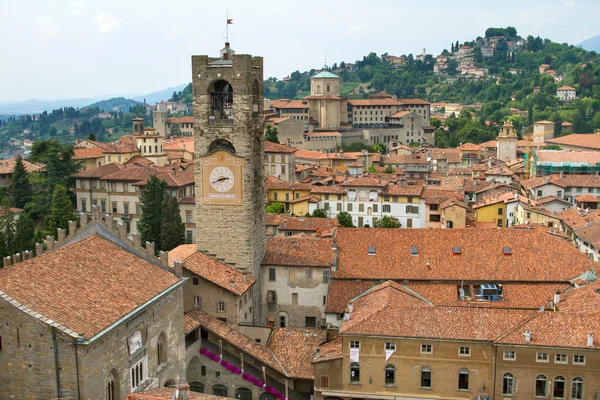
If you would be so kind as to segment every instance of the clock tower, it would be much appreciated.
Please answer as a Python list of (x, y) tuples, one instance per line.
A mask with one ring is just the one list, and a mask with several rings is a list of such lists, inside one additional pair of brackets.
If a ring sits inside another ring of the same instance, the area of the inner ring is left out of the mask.
[(205, 56), (192, 56), (192, 71), (195, 155), (196, 214), (197, 248), (229, 263), (239, 270), (248, 273), (258, 279), (253, 288), (254, 322), (260, 322), (260, 268), (266, 249), (264, 187), (263, 71), (263, 58), (249, 55), (237, 55), (227, 42), (217, 58)]

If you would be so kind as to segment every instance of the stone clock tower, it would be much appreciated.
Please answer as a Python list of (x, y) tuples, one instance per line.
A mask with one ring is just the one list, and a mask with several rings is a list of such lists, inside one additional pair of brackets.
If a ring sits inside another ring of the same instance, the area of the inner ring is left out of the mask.
[(254, 305), (254, 322), (260, 322), (260, 285), (259, 274), (266, 247), (264, 187), (263, 75), (263, 58), (249, 55), (236, 55), (227, 42), (216, 59), (205, 56), (192, 56), (193, 101), (196, 168), (195, 173), (196, 220), (198, 249), (234, 265), (236, 269), (250, 274), (258, 280), (253, 289)]

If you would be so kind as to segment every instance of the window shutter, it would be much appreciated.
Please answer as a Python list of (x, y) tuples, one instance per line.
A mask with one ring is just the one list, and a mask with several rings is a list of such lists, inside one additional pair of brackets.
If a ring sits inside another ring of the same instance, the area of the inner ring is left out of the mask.
[(321, 388), (328, 388), (328, 376), (321, 376)]

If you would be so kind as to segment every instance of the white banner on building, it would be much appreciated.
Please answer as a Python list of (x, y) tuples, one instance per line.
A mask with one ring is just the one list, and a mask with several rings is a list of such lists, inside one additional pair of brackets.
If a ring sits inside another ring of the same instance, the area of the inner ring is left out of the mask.
[(350, 361), (353, 362), (359, 362), (359, 350), (361, 349), (355, 348), (351, 348), (350, 351)]
[(387, 362), (388, 360), (395, 351), (393, 350), (385, 350), (386, 356), (385, 361)]

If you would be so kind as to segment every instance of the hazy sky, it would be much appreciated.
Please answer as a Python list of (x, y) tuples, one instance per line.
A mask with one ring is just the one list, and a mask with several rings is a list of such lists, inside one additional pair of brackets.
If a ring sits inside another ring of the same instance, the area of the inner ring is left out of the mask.
[(226, 9), (234, 23), (230, 28), (230, 42), (235, 52), (264, 56), (265, 76), (283, 77), (294, 71), (321, 67), (326, 57), (328, 64), (344, 60), (352, 62), (371, 51), (394, 54), (421, 53), (424, 47), (435, 55), (455, 40), (466, 41), (482, 35), (487, 27), (515, 26), (522, 37), (531, 34), (575, 44), (600, 33), (597, 21), (600, 10), (600, 0), (472, 0), (437, 1), (373, 0), (262, 1), (258, 0), (222, 1), (188, 0), (154, 1), (150, 0), (0, 0), (1, 19), (0, 32), (2, 51), (0, 59), (0, 101), (16, 101), (34, 98), (46, 100), (120, 94), (143, 94), (191, 81), (191, 54), (216, 55), (224, 42)]

